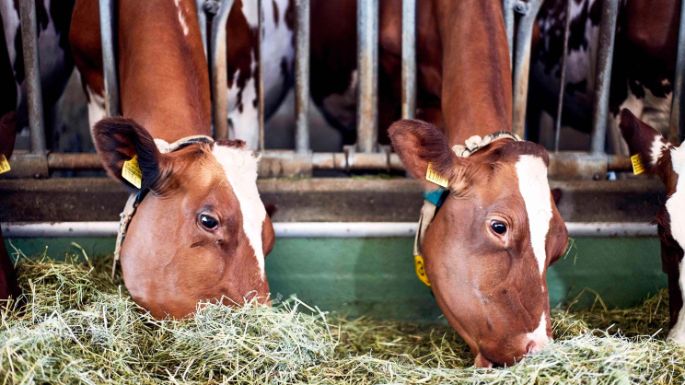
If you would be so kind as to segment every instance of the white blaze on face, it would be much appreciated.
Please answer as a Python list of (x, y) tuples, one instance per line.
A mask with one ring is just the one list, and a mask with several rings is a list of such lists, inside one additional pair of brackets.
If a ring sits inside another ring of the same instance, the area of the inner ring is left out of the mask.
[(233, 190), (238, 200), (243, 220), (243, 229), (251, 246), (254, 251), (261, 274), (262, 280), (265, 276), (264, 255), (262, 241), (262, 228), (267, 214), (264, 206), (260, 198), (256, 183), (258, 167), (258, 160), (251, 151), (227, 146), (215, 145), (212, 153), (224, 169), (227, 179)]
[(519, 184), (518, 187), (524, 202), (528, 220), (531, 244), (534, 255), (538, 263), (541, 275), (544, 271), (546, 260), (546, 239), (549, 229), (552, 216), (552, 212), (549, 183), (547, 177), (547, 168), (543, 160), (539, 157), (531, 155), (521, 155), (515, 166)]
[(546, 313), (543, 311), (537, 327), (534, 331), (526, 334), (527, 340), (534, 342), (536, 344), (530, 352), (530, 353), (534, 353), (544, 348), (550, 341), (550, 339), (547, 334), (547, 320)]
[[(666, 208), (670, 218), (670, 227), (673, 238), (677, 241), (681, 248), (685, 249), (685, 177), (682, 177), (685, 172), (685, 150), (683, 146), (671, 149), (671, 159), (674, 172), (678, 175), (678, 179), (675, 192), (666, 202)], [(670, 332), (668, 338), (682, 345), (685, 345), (685, 305), (680, 310), (676, 323)], [(685, 298), (685, 265), (682, 260), (679, 265), (679, 284), (681, 293)]]

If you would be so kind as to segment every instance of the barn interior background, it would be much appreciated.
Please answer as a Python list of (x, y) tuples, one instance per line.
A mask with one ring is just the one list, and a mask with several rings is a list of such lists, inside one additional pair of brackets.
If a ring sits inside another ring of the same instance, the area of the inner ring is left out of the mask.
[[(378, 146), (376, 121), (378, 48), (378, 0), (359, 0), (358, 27), (358, 67), (359, 71), (357, 145), (342, 146), (342, 139), (310, 105), (308, 77), (309, 0), (297, 0), (296, 59), (294, 90), (288, 100), (270, 120), (265, 123), (263, 101), (256, 126), (260, 129), (262, 159), (259, 186), (264, 202), (279, 208), (274, 217), (277, 244), (267, 260), (267, 272), (273, 293), (285, 296), (295, 293), (303, 300), (324, 309), (393, 319), (434, 320), (440, 314), (431, 294), (415, 277), (411, 249), (421, 197), (419, 184), (403, 177), (402, 165), (388, 146)], [(557, 115), (551, 147), (584, 149), (580, 151), (553, 151), (550, 170), (552, 187), (563, 191), (559, 207), (578, 250), (549, 269), (548, 277), (552, 306), (572, 298), (586, 288), (600, 295), (609, 306), (630, 306), (667, 285), (661, 270), (655, 224), (651, 223), (663, 193), (658, 181), (631, 177), (628, 157), (606, 154), (609, 88), (618, 0), (605, 0), (603, 4), (592, 127), (588, 135), (562, 134), (561, 117)], [(19, 135), (11, 172), (0, 176), (0, 220), (9, 250), (16, 246), (28, 255), (42, 254), (47, 244), (50, 256), (60, 257), (77, 242), (93, 257), (112, 253), (118, 216), (129, 192), (104, 176), (90, 140), (83, 94), (75, 74), (54, 115), (60, 133), (54, 148), (46, 149), (37, 69), (40, 57), (35, 44), (35, 30), (22, 30), (29, 94), (29, 126)], [(514, 93), (514, 131), (524, 136), (528, 87), (533, 23), (543, 0), (504, 1), (513, 65)], [(403, 0), (403, 116), (412, 118), (415, 105), (415, 0)], [(232, 1), (222, 1), (214, 14), (214, 23), (206, 38), (213, 83), (219, 90), (226, 64), (222, 59), (226, 41), (220, 22), (225, 22)], [(103, 56), (108, 66), (106, 103), (109, 114), (117, 113), (116, 77), (112, 64), (111, 23), (103, 23)], [(671, 138), (681, 136), (681, 92), (685, 50), (682, 35), (678, 45), (678, 58), (671, 119)], [(227, 137), (226, 92), (214, 91), (215, 137)], [(115, 0), (101, 0), (101, 20), (108, 21)], [(22, 1), (22, 20), (30, 23), (31, 11), (32, 1)], [(198, 0), (199, 7), (205, 7), (206, 1)]]

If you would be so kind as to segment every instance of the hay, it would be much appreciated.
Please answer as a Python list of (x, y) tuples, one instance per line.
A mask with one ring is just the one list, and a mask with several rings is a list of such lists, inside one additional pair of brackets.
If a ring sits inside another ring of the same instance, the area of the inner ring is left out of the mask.
[(0, 322), (0, 384), (50, 383), (55, 384), (158, 384), (165, 383), (204, 384), (280, 384), (303, 383), (344, 384), (412, 383), (571, 384), (673, 384), (685, 382), (685, 350), (663, 340), (667, 323), (667, 304), (664, 291), (646, 301), (642, 306), (627, 310), (607, 310), (599, 300), (592, 311), (555, 311), (554, 316), (555, 344), (509, 369), (475, 369), (466, 346), (454, 331), (443, 325), (425, 325), (364, 319), (348, 320), (329, 316), (294, 299), (278, 302), (272, 309), (251, 303), (237, 309), (211, 304), (203, 304), (194, 318), (181, 321), (156, 321), (132, 302), (119, 281), (112, 283), (108, 276), (109, 261), (57, 262), (44, 259), (37, 261), (20, 258), (18, 265), (20, 282), (24, 291), (23, 304), (5, 303)]

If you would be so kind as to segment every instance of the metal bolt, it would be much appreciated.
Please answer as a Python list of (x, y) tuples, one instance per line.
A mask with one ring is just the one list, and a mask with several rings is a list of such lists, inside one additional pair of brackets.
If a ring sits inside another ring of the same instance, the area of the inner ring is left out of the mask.
[(205, 0), (203, 7), (204, 12), (210, 15), (216, 15), (220, 7), (220, 2), (217, 0)]
[(513, 8), (515, 12), (520, 14), (525, 15), (529, 12), (530, 8), (530, 4), (526, 1), (520, 0), (515, 2)]

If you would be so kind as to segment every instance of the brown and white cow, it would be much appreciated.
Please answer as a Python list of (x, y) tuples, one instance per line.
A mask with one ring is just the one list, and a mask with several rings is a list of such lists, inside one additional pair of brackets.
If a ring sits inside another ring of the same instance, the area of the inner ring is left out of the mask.
[(685, 247), (685, 178), (680, 178), (685, 171), (685, 149), (684, 145), (676, 146), (668, 142), (658, 131), (639, 120), (629, 110), (623, 109), (620, 116), (620, 129), (628, 145), (631, 155), (637, 155), (646, 171), (658, 175), (663, 182), (666, 188), (667, 199), (657, 216), (658, 231), (661, 242), (661, 251), (662, 267), (668, 278), (671, 331), (667, 337), (681, 345), (685, 345), (685, 310), (683, 304), (685, 289), (685, 272), (683, 262), (683, 251)]
[[(264, 256), (270, 251), (274, 241), (273, 229), (256, 188), (257, 158), (239, 141), (213, 143), (205, 137), (211, 133), (209, 83), (206, 63), (196, 16), (196, 2), (192, 0), (119, 0), (117, 4), (117, 63), (123, 118), (101, 119), (93, 129), (94, 141), (105, 168), (112, 177), (131, 187), (122, 177), (124, 162), (136, 156), (142, 173), (142, 192), (146, 193), (130, 221), (121, 249), (121, 265), (126, 286), (135, 300), (157, 317), (171, 316), (181, 317), (193, 312), (198, 301), (209, 300), (241, 304), (245, 297), (257, 297), (261, 301), (268, 301), (269, 288), (264, 269)], [(76, 0), (70, 39), (76, 62), (92, 101), (103, 89), (98, 10), (98, 0)], [(179, 140), (186, 142), (180, 148), (167, 152)]]
[[(230, 137), (244, 141), (249, 149), (257, 149), (259, 144), (258, 117), (258, 11), (258, 1), (250, 1), (236, 0), (230, 10), (226, 28), (227, 44), (227, 62), (228, 118)], [(293, 0), (276, 0), (263, 2), (264, 22), (264, 49), (267, 59), (263, 61), (264, 65), (265, 118), (270, 117), (278, 108), (292, 85), (294, 52), (293, 38), (294, 20), (294, 7)], [(89, 122), (91, 126), (105, 116), (103, 93), (101, 89), (94, 90), (87, 84)], [(188, 28), (187, 22), (179, 15), (179, 22), (183, 19), (184, 31)]]
[[(512, 123), (512, 91), (509, 58), (500, 1), (464, 0), (417, 1), (417, 64), (418, 80), (417, 117), (430, 122), (406, 120), (395, 123), (389, 130), (389, 137), (410, 174), (422, 180), (426, 191), (434, 190), (438, 185), (425, 180), (429, 162), (438, 174), (447, 180), (448, 194), (423, 236), (421, 244), (427, 275), (438, 303), (448, 321), (472, 348), (477, 366), (514, 363), (527, 353), (541, 350), (551, 339), (550, 315), (546, 275), (546, 268), (563, 253), (567, 244), (567, 231), (550, 193), (547, 177), (548, 156), (544, 148), (533, 143), (513, 140), (510, 135), (485, 145), (467, 158), (458, 146), (458, 154), (452, 149), (475, 135), (484, 136), (501, 130), (510, 131)], [(312, 2), (312, 92), (314, 100), (340, 129), (350, 131), (354, 126), (356, 78), (356, 0)], [(400, 116), (401, 0), (380, 1), (379, 40), (379, 138), (387, 137), (387, 127)]]
[[(610, 120), (608, 144), (614, 151), (626, 153), (625, 144), (621, 141), (618, 126), (618, 114), (622, 108), (626, 108), (661, 132), (668, 130), (669, 122), (681, 2), (677, 0), (632, 0), (620, 2), (613, 62), (610, 97)], [(598, 47), (599, 29), (602, 0), (572, 0), (566, 72), (566, 87), (563, 114), (563, 124), (588, 133), (591, 125)], [(563, 37), (567, 0), (546, 0), (540, 12), (535, 30), (531, 65), (528, 120), (531, 137), (537, 138), (537, 129), (541, 116), (556, 114), (563, 47)], [(551, 118), (541, 120), (551, 122)]]

